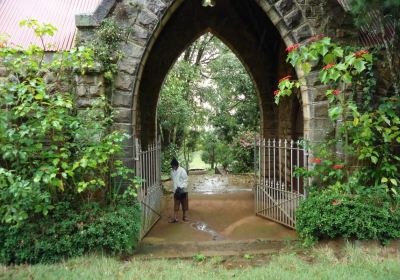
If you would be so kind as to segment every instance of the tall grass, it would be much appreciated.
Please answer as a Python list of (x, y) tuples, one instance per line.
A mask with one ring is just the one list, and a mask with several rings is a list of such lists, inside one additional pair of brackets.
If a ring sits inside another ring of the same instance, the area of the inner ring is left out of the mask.
[(285, 279), (293, 280), (298, 279), (360, 279), (364, 280), (373, 279), (396, 280), (400, 279), (400, 257), (398, 253), (385, 256), (385, 252), (381, 250), (373, 250), (367, 251), (360, 249), (348, 247), (339, 259), (331, 249), (323, 249), (315, 250), (306, 255), (286, 254), (274, 256), (270, 259), (265, 258), (265, 263), (257, 267), (250, 267), (226, 269), (221, 263), (216, 263), (210, 260), (201, 263), (191, 260), (140, 260), (120, 261), (116, 259), (102, 256), (92, 256), (73, 259), (62, 263), (51, 265), (17, 266), (13, 267), (0, 266), (0, 279), (128, 279), (147, 279), (151, 280), (166, 279), (188, 279), (192, 280), (201, 279)]

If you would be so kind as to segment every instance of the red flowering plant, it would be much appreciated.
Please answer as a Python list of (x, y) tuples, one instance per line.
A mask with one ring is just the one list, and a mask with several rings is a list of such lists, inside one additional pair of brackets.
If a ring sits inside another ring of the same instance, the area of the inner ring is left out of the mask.
[[(334, 137), (325, 142), (323, 148), (313, 147), (314, 158), (312, 162), (314, 173), (302, 175), (316, 176), (333, 186), (337, 183), (346, 184), (357, 177), (357, 182), (366, 186), (382, 186), (395, 196), (400, 192), (400, 158), (395, 150), (400, 144), (400, 96), (395, 92), (391, 97), (378, 99), (372, 97), (375, 87), (373, 67), (373, 57), (370, 50), (347, 47), (343, 47), (335, 43), (329, 37), (315, 36), (308, 40), (305, 44), (288, 47), (287, 61), (300, 72), (301, 76), (305, 76), (312, 71), (317, 71), (320, 85), (317, 90), (323, 89), (329, 104), (328, 115), (333, 123), (334, 130)], [(302, 86), (308, 86), (303, 78), (297, 80), (285, 77), (279, 81), (275, 101), (278, 105), (282, 97), (291, 95)], [(323, 149), (328, 153), (323, 156), (319, 153)]]
[[(331, 152), (331, 148), (333, 141), (331, 140), (317, 146), (307, 147), (308, 150), (312, 150), (312, 154), (309, 158), (308, 162), (309, 164), (309, 168), (296, 168), (295, 172), (295, 176), (298, 176), (308, 178), (313, 178), (315, 182), (314, 183), (318, 182), (320, 187), (327, 186), (332, 186), (336, 184), (343, 185), (346, 180), (346, 174), (347, 170), (344, 162), (341, 161), (340, 157), (339, 157)], [(308, 146), (308, 144), (304, 142), (304, 146)]]
[(295, 87), (299, 87), (300, 85), (298, 81), (293, 81), (291, 75), (287, 75), (278, 81), (279, 87), (280, 88), (274, 91), (275, 103), (278, 104), (281, 97), (286, 96), (288, 96), (292, 94), (292, 88)]

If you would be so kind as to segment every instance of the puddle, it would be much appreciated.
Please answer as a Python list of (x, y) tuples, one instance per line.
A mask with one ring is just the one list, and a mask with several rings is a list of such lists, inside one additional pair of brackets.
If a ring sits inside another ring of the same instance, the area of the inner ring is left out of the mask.
[(210, 228), (206, 223), (199, 221), (198, 222), (192, 223), (191, 226), (196, 230), (208, 233), (211, 236), (213, 240), (223, 240), (224, 238), (223, 236), (216, 231)]
[(218, 194), (222, 193), (243, 192), (248, 192), (252, 191), (252, 187), (244, 184), (236, 185), (232, 185), (228, 177), (229, 176), (213, 175), (209, 175), (207, 176), (193, 176), (190, 181), (190, 186), (192, 191), (196, 193), (207, 194)]

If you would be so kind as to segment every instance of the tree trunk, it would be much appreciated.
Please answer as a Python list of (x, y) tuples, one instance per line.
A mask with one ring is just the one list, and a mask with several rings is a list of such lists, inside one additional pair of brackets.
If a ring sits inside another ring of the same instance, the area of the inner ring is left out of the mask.
[(175, 125), (173, 129), (172, 142), (174, 144), (176, 144), (177, 128)]

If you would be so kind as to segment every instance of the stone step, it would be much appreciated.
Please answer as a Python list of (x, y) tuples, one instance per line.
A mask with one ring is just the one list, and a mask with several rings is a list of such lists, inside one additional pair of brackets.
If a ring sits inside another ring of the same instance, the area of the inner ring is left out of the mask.
[(269, 254), (278, 253), (283, 250), (291, 247), (292, 249), (296, 242), (295, 240), (271, 240), (258, 239), (254, 240), (239, 240), (241, 241), (227, 240), (208, 241), (194, 242), (168, 243), (141, 243), (135, 254), (135, 257), (144, 258), (190, 258), (199, 254), (209, 257), (216, 256), (229, 256), (249, 254), (251, 255), (260, 254)]

